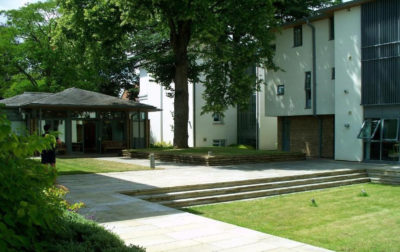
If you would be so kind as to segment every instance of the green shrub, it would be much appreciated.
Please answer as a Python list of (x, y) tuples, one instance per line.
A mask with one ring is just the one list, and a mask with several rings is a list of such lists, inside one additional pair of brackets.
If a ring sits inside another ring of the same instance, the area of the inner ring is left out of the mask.
[(11, 249), (20, 250), (28, 249), (33, 250), (42, 250), (41, 238), (53, 231), (59, 220), (58, 216), (62, 213), (61, 204), (62, 200), (48, 190), (53, 187), (53, 181), (55, 180), (56, 172), (54, 168), (45, 166), (29, 158), (33, 153), (50, 147), (55, 141), (54, 137), (22, 136), (18, 136), (12, 133), (10, 124), (3, 112), (0, 116), (0, 224), (0, 252)]
[(249, 145), (245, 145), (241, 144), (237, 145), (238, 144), (233, 144), (228, 146), (231, 147), (239, 149), (243, 149), (254, 150), (255, 148), (253, 146)]
[(42, 137), (30, 135), (24, 136), (18, 136), (12, 133), (10, 123), (6, 118), (4, 114), (0, 112), (0, 234), (0, 251), (138, 251), (137, 247), (126, 247), (119, 238), (93, 222), (86, 221), (74, 212), (68, 213), (79, 208), (81, 204), (70, 205), (63, 198), (67, 191), (62, 186), (56, 187), (54, 183), (56, 176), (55, 168), (41, 164), (37, 161), (29, 158), (35, 153), (51, 147), (55, 142), (55, 136)]
[(167, 149), (169, 148), (173, 148), (173, 146), (169, 141), (168, 143), (163, 141), (159, 142), (157, 142), (153, 144), (150, 145), (151, 148), (163, 148)]
[(120, 252), (129, 251), (144, 251), (144, 250), (135, 246), (126, 246), (120, 238), (106, 230), (94, 222), (86, 219), (76, 213), (65, 211), (62, 226), (63, 228), (58, 232), (52, 235), (52, 240), (56, 240), (58, 243), (51, 242), (50, 238), (46, 248), (47, 251), (83, 251), (87, 252), (92, 251), (116, 251)]

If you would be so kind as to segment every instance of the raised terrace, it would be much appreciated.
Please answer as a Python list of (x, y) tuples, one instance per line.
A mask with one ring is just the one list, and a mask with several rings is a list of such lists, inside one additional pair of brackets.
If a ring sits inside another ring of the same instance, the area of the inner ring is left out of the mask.
[(297, 152), (289, 152), (266, 150), (256, 150), (244, 147), (243, 148), (239, 147), (213, 147), (193, 148), (183, 149), (161, 148), (142, 149), (124, 150), (123, 155), (127, 157), (140, 159), (149, 158), (150, 153), (154, 153), (155, 159), (166, 162), (171, 162), (184, 163), (209, 166), (230, 165), (252, 163), (260, 163), (282, 161), (294, 161), (305, 160), (306, 158), (305, 154)]

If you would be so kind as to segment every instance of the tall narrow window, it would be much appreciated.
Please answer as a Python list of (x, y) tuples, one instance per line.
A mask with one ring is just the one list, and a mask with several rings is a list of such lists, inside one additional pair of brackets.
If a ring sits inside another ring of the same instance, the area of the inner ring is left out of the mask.
[(305, 94), (306, 100), (305, 107), (306, 109), (310, 109), (311, 107), (311, 72), (306, 72), (305, 75)]
[(294, 27), (293, 31), (294, 39), (294, 47), (302, 46), (302, 26), (300, 25), (295, 27)]
[(334, 40), (334, 18), (333, 16), (329, 18), (329, 40)]
[(331, 70), (331, 79), (334, 80), (335, 80), (335, 68), (334, 66)]

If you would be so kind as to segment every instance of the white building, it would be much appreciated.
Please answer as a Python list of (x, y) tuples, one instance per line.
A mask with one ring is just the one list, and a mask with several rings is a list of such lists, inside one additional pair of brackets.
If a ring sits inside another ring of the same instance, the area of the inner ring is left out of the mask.
[[(276, 135), (276, 118), (265, 117), (264, 106), (259, 106), (264, 104), (264, 96), (259, 93), (255, 94), (252, 98), (251, 109), (245, 112), (240, 112), (235, 108), (230, 108), (224, 113), (224, 118), (217, 115), (207, 114), (201, 115), (201, 110), (205, 102), (202, 96), (205, 88), (200, 84), (189, 84), (189, 123), (188, 121), (189, 146), (193, 147), (224, 146), (228, 146), (234, 144), (247, 144), (252, 145), (261, 149), (276, 149), (277, 145)], [(149, 73), (144, 70), (140, 70), (140, 90), (139, 97), (140, 101), (160, 108), (162, 111), (149, 114), (150, 124), (150, 142), (155, 143), (160, 142), (173, 143), (173, 112), (174, 108), (173, 104), (174, 100), (169, 93), (170, 92), (160, 85), (151, 81)], [(264, 76), (264, 71), (257, 71), (262, 79)]]
[(290, 151), (302, 151), (311, 156), (318, 156), (351, 161), (374, 160), (384, 160), (399, 161), (400, 79), (400, 31), (400, 1), (392, 0), (355, 0), (321, 10), (318, 15), (284, 26), (276, 38), (276, 49), (275, 62), (283, 70), (275, 72), (269, 71), (266, 80), (264, 108), (267, 116), (274, 116), (278, 118), (278, 148)]

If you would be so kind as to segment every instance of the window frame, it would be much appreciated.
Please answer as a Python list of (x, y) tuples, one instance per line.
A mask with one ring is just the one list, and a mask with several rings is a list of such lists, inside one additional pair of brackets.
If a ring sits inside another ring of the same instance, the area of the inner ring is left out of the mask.
[(306, 73), (305, 71), (305, 84), (304, 88), (305, 92), (305, 109), (311, 109), (312, 105), (312, 89), (311, 85), (312, 79), (312, 73), (311, 71), (307, 71)]
[[(221, 114), (221, 113), (216, 112), (212, 114), (213, 125), (214, 124), (223, 124), (223, 118)], [(216, 119), (217, 117), (217, 121)]]
[[(397, 118), (384, 118), (380, 120), (382, 121), (381, 122), (382, 126), (381, 125), (382, 130), (382, 134), (381, 140), (387, 142), (397, 142), (399, 138), (399, 119)], [(396, 137), (391, 139), (392, 138), (385, 138), (384, 134), (385, 132), (385, 128), (384, 130), (386, 120), (396, 120), (397, 122)]]
[(285, 91), (285, 87), (282, 83), (282, 85), (278, 85), (277, 88), (277, 95), (280, 96), (284, 95)]
[(333, 40), (335, 39), (335, 35), (334, 30), (335, 32), (334, 20), (334, 16), (331, 16), (329, 19), (329, 40)]
[(226, 145), (226, 139), (215, 139), (211, 140), (213, 141), (213, 147), (225, 147)]
[[(357, 136), (358, 139), (362, 139), (370, 141), (373, 139), (380, 126), (382, 122), (382, 119), (365, 119), (363, 123), (359, 132)], [(371, 132), (370, 137), (361, 137), (361, 133), (362, 133), (364, 128), (366, 125), (366, 123), (373, 122), (373, 121), (377, 121), (378, 122), (375, 127), (373, 131)], [(381, 141), (380, 139), (379, 141)]]
[(298, 26), (293, 27), (293, 47), (301, 47), (303, 44), (303, 32), (302, 25), (298, 25)]

